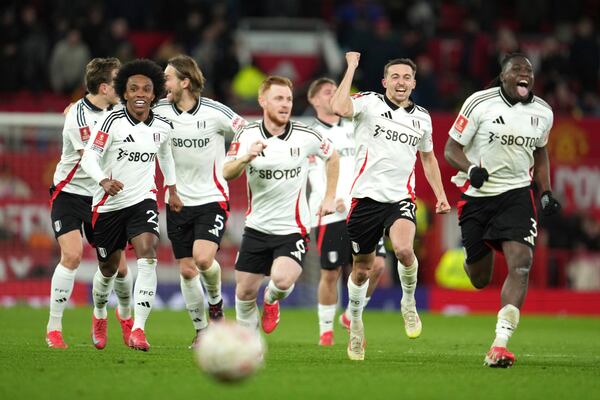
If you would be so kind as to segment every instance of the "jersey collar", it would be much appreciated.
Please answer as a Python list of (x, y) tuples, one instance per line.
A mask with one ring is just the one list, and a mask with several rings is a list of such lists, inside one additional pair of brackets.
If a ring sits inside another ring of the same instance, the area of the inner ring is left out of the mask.
[[(316, 121), (328, 128), (332, 128), (333, 126), (333, 125), (324, 121), (317, 117), (315, 117)], [(339, 127), (340, 126), (342, 126), (343, 122), (342, 123), (343, 118), (340, 117), (339, 121), (336, 125)]]
[[(283, 133), (276, 137), (282, 140), (287, 140), (289, 137), (291, 133), (291, 121), (288, 121), (285, 128)], [(260, 125), (260, 129), (263, 136), (266, 140), (274, 136), (267, 130), (267, 129), (265, 125), (263, 120)]]
[[(93, 111), (98, 112), (104, 111), (104, 110), (96, 106), (85, 96), (83, 98), (83, 102), (87, 107)], [(110, 110), (112, 107), (111, 105), (108, 109)]]
[(201, 103), (200, 99), (197, 99), (195, 104), (194, 105), (191, 109), (187, 111), (183, 111), (178, 108), (175, 102), (172, 102), (172, 107), (177, 116), (185, 112), (186, 113), (190, 113), (188, 114), (194, 115), (196, 114), (200, 107)]
[[(399, 106), (394, 103), (384, 94), (384, 100), (387, 105), (393, 110), (391, 111), (395, 111), (401, 107)], [(407, 113), (411, 113), (413, 112), (415, 108), (415, 104), (411, 97), (409, 97), (409, 104), (406, 108), (405, 106), (404, 109)]]
[[(125, 114), (129, 122), (134, 126), (140, 123), (142, 121), (140, 121), (132, 115), (129, 112), (126, 106), (124, 107), (125, 113)], [(143, 121), (144, 124), (149, 126), (152, 122), (154, 118), (154, 114), (151, 108), (148, 117), (145, 121)]]
[(530, 91), (529, 96), (524, 100), (523, 101), (516, 99), (511, 98), (507, 92), (506, 92), (502, 86), (500, 86), (500, 95), (503, 100), (507, 105), (511, 107), (519, 103), (527, 104), (532, 103), (534, 99), (534, 95), (532, 91)]

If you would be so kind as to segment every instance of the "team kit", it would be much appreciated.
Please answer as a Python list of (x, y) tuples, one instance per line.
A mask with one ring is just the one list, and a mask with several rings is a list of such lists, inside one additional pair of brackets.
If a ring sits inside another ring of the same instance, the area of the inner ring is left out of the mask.
[[(435, 212), (442, 215), (450, 211), (433, 147), (433, 130), (429, 111), (413, 102), (411, 94), (416, 84), (417, 66), (409, 59), (393, 59), (383, 68), (383, 93), (369, 92), (349, 93), (361, 54), (346, 53), (347, 70), (339, 85), (328, 77), (314, 80), (307, 95), (317, 117), (309, 126), (291, 118), (294, 85), (287, 77), (268, 76), (257, 91), (263, 118), (251, 123), (224, 104), (202, 96), (205, 79), (193, 58), (182, 55), (170, 59), (165, 70), (150, 60), (136, 60), (122, 65), (115, 59), (93, 59), (86, 69), (86, 96), (69, 107), (65, 114), (62, 155), (51, 187), (52, 226), (61, 249), (61, 259), (53, 275), (46, 341), (50, 348), (68, 349), (62, 333), (63, 310), (70, 296), (85, 237), (96, 250), (99, 265), (92, 283), (93, 310), (91, 332), (92, 344), (101, 351), (107, 345), (107, 301), (113, 290), (119, 300), (116, 312), (126, 347), (147, 352), (150, 348), (145, 325), (154, 304), (159, 262), (156, 255), (159, 234), (166, 232), (179, 268), (181, 291), (195, 332), (190, 348), (202, 347), (202, 331), (224, 318), (220, 266), (215, 257), (225, 233), (230, 210), (228, 182), (246, 174), (248, 202), (241, 245), (235, 263), (235, 321), (253, 331), (273, 332), (280, 322), (280, 302), (290, 295), (306, 261), (309, 236), (318, 253), (321, 270), (318, 294), (319, 346), (333, 346), (333, 328), (338, 301), (337, 283), (345, 266), (353, 267), (347, 284), (349, 301), (338, 320), (348, 332), (348, 359), (364, 361), (366, 344), (362, 314), (385, 266), (385, 237), (396, 256), (402, 290), (401, 309), (407, 338), (417, 339), (423, 329), (414, 295), (417, 282), (418, 262), (413, 249), (416, 221), (415, 169), (419, 159), (436, 201)], [(537, 213), (531, 185), (536, 183), (544, 215), (560, 210), (550, 190), (546, 146), (553, 119), (551, 108), (532, 92), (533, 74), (529, 60), (519, 53), (504, 59), (498, 85), (475, 93), (466, 100), (447, 138), (445, 158), (459, 172), (451, 179), (464, 193), (457, 206), (465, 253), (465, 270), (476, 288), (487, 284), (484, 272), (493, 267), (493, 250), (518, 255), (509, 260), (507, 282), (515, 298), (503, 295), (494, 341), (483, 362), (490, 367), (511, 367), (516, 359), (506, 345), (519, 322), (519, 310), (525, 297), (523, 274), (537, 236)], [(164, 177), (167, 224), (159, 227), (156, 179), (157, 164)], [(137, 276), (132, 278), (124, 253), (127, 247), (136, 254)], [(257, 296), (262, 296), (264, 306), (259, 310)], [(265, 276), (270, 280), (261, 292)]]

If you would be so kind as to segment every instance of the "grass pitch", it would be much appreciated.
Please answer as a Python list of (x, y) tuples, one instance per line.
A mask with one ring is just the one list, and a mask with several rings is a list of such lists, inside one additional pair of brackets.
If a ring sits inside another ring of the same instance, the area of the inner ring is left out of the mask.
[(283, 309), (279, 328), (266, 338), (269, 347), (265, 369), (245, 382), (229, 385), (216, 382), (203, 375), (194, 363), (192, 353), (187, 347), (194, 333), (186, 312), (153, 311), (146, 328), (151, 350), (147, 353), (134, 351), (124, 346), (114, 311), (110, 310), (108, 346), (103, 352), (93, 348), (90, 337), (91, 307), (67, 310), (63, 321), (64, 337), (70, 347), (66, 350), (47, 349), (44, 339), (48, 310), (18, 307), (0, 310), (0, 399), (206, 399), (215, 400), (304, 399), (504, 399), (596, 399), (600, 391), (600, 318), (544, 317), (525, 315), (509, 346), (518, 359), (511, 369), (491, 369), (482, 367), (484, 354), (493, 339), (495, 315), (447, 317), (422, 313), (423, 333), (417, 341), (406, 338), (400, 313), (367, 311), (364, 317), (367, 338), (366, 359), (362, 362), (351, 362), (346, 357), (347, 333), (335, 323), (335, 347), (319, 348), (316, 310)]

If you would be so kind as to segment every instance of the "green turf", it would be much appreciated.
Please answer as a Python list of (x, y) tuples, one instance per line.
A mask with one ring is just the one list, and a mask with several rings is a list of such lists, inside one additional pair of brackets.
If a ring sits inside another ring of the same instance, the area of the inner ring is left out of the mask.
[(19, 307), (0, 310), (0, 399), (168, 399), (220, 400), (301, 399), (484, 399), (584, 399), (600, 397), (600, 318), (537, 317), (525, 315), (509, 347), (517, 356), (516, 366), (506, 370), (482, 367), (483, 355), (492, 340), (495, 316), (466, 316), (447, 317), (429, 314), (422, 315), (424, 329), (421, 338), (409, 341), (404, 334), (401, 316), (397, 313), (368, 311), (364, 317), (368, 344), (365, 362), (350, 362), (346, 355), (347, 333), (336, 325), (336, 345), (331, 348), (318, 348), (316, 311), (283, 309), (280, 327), (266, 338), (269, 346), (266, 368), (246, 382), (234, 385), (216, 383), (203, 375), (195, 365), (188, 344), (192, 336), (191, 324), (185, 312), (153, 311), (146, 329), (152, 347), (149, 353), (136, 352), (123, 346), (117, 321), (112, 314), (109, 323), (109, 341), (106, 350), (100, 351), (93, 349), (89, 336), (91, 309), (83, 308), (65, 311), (64, 324), (65, 339), (70, 346), (67, 350), (48, 349), (43, 341), (48, 310)]

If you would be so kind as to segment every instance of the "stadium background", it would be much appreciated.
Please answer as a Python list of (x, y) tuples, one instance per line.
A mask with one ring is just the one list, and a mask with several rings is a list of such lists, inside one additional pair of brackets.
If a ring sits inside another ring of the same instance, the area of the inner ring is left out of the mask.
[[(34, 1), (4, 1), (0, 7), (0, 209), (0, 303), (9, 306), (21, 301), (36, 306), (47, 304), (51, 275), (60, 255), (49, 224), (48, 190), (60, 152), (63, 107), (85, 94), (81, 85), (84, 66), (92, 56), (118, 56), (123, 62), (138, 57), (150, 57), (163, 65), (168, 58), (183, 51), (196, 58), (209, 81), (204, 95), (219, 100), (251, 120), (261, 116), (255, 97), (257, 85), (266, 74), (281, 74), (293, 79), (295, 86), (294, 118), (310, 120), (312, 113), (306, 102), (306, 88), (312, 79), (325, 74), (337, 80), (345, 65), (343, 53), (351, 49), (362, 53), (356, 89), (378, 91), (383, 65), (390, 58), (407, 55), (418, 62), (416, 102), (432, 111), (435, 149), (449, 198), (454, 206), (459, 193), (448, 180), (454, 171), (443, 159), (443, 146), (458, 107), (468, 94), (483, 87), (498, 71), (498, 60), (509, 51), (523, 50), (533, 61), (536, 72), (536, 93), (552, 104), (556, 117), (549, 144), (554, 192), (564, 205), (561, 216), (539, 219), (540, 233), (525, 311), (557, 313), (600, 314), (600, 150), (595, 137), (600, 129), (600, 42), (598, 33), (600, 1), (570, 1), (568, 9), (559, 1), (347, 1), (310, 1), (288, 0), (254, 2), (185, 0), (176, 7), (164, 1)], [(497, 310), (499, 290), (505, 271), (499, 258), (492, 289), (477, 293), (466, 288), (456, 214), (442, 217), (431, 214), (432, 194), (418, 166), (417, 193), (420, 199), (419, 237), (416, 244), (420, 262), (419, 307), (454, 313)], [(233, 264), (243, 225), (246, 202), (244, 180), (231, 183), (232, 215), (218, 258), (225, 271), (226, 291), (231, 306)], [(165, 233), (159, 251), (159, 304), (182, 308), (176, 268)], [(398, 309), (400, 294), (392, 253), (387, 257), (390, 268), (370, 306)], [(316, 304), (316, 281), (319, 273), (314, 253), (289, 304), (308, 306)], [(94, 251), (87, 247), (71, 303), (89, 304), (89, 283), (96, 266)]]

